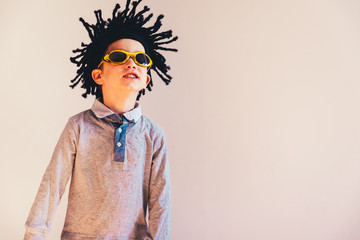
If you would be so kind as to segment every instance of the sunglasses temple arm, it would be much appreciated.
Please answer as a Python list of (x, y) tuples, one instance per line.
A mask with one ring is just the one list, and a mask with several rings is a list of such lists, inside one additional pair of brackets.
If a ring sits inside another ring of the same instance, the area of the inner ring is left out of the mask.
[(101, 61), (97, 68), (99, 69), (102, 64), (104, 61)]

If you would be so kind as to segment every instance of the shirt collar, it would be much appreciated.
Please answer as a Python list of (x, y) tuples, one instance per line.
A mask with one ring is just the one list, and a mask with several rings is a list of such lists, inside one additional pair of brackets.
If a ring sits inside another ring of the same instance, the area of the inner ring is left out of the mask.
[[(92, 108), (91, 109), (99, 119), (100, 118), (110, 117), (110, 119), (117, 121), (121, 121), (121, 116), (115, 113), (101, 102), (99, 99), (96, 99), (93, 104)], [(140, 103), (136, 101), (135, 106), (132, 110), (131, 110), (123, 114), (122, 116), (126, 118), (127, 121), (135, 123), (139, 120), (142, 114), (141, 109)]]

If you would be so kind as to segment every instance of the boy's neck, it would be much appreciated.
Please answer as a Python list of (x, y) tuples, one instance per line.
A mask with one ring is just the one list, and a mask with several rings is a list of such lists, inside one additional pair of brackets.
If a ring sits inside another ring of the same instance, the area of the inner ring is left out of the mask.
[(103, 97), (103, 101), (104, 105), (108, 107), (110, 109), (115, 113), (118, 114), (122, 114), (131, 110), (134, 108), (136, 101), (136, 99), (137, 95), (115, 95), (117, 96), (111, 95), (106, 95), (106, 93)]

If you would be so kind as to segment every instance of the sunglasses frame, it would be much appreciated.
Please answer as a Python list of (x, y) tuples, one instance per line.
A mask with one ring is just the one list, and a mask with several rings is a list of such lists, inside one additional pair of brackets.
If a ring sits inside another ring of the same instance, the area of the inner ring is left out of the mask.
[[(151, 68), (153, 62), (152, 61), (152, 60), (146, 53), (142, 52), (138, 52), (130, 53), (123, 50), (114, 50), (104, 56), (103, 59), (98, 66), (99, 69), (101, 65), (104, 61), (105, 62), (115, 65), (120, 65), (125, 63), (129, 60), (130, 56), (138, 66), (145, 67), (149, 69)], [(121, 52), (126, 54), (126, 58), (124, 61), (120, 62), (115, 62), (111, 60), (110, 60), (109, 56), (115, 52)], [(136, 60), (136, 56), (139, 54), (144, 54), (148, 57), (150, 61), (148, 66), (140, 63)]]

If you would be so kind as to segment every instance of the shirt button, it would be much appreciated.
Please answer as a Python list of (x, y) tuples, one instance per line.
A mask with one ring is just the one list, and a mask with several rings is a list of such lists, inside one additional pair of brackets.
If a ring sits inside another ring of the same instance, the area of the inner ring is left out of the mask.
[(118, 132), (121, 133), (122, 131), (121, 127), (120, 129), (119, 127)]
[(121, 147), (121, 143), (119, 141), (117, 144), (118, 147)]

